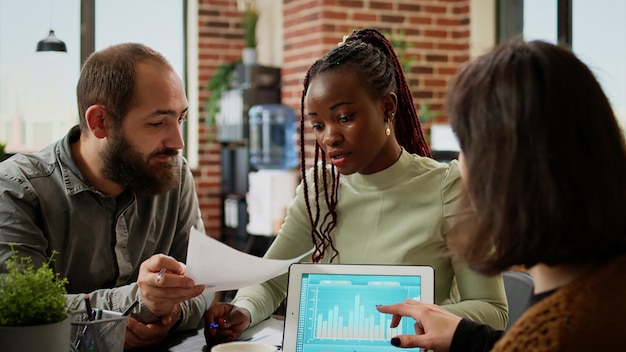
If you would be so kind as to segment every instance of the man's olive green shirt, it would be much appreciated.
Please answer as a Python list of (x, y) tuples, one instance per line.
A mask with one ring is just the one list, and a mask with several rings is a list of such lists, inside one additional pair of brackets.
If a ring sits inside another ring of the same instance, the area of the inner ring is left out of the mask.
[[(0, 164), (0, 272), (6, 272), (4, 263), (11, 255), (10, 243), (23, 256), (31, 256), (37, 268), (56, 251), (51, 267), (58, 273), (69, 280), (67, 290), (69, 294), (90, 293), (92, 306), (121, 312), (137, 299), (141, 304), (134, 310), (146, 323), (159, 320), (143, 305), (139, 288), (136, 283), (141, 263), (154, 254), (161, 253), (169, 255), (181, 262), (185, 261), (189, 234), (192, 226), (204, 231), (191, 172), (185, 159), (178, 157), (179, 184), (172, 190), (157, 196), (139, 196), (127, 191), (115, 199), (95, 189), (81, 173), (71, 156), (69, 145), (79, 139), (80, 132), (76, 125), (64, 138), (33, 154), (18, 154)], [(196, 328), (200, 325), (209, 297), (200, 296), (181, 303), (183, 316), (178, 329)]]

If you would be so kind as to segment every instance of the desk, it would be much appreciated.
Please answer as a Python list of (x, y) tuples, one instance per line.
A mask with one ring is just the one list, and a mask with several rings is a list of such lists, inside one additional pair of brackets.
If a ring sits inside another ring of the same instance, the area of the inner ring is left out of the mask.
[[(141, 351), (168, 352), (209, 352), (210, 350), (206, 345), (203, 328), (202, 330), (182, 332), (174, 335), (165, 340), (157, 346), (152, 346)], [(240, 338), (242, 340), (256, 341), (274, 345), (282, 345), (282, 333), (284, 325), (284, 318), (273, 316), (260, 323), (244, 332)]]

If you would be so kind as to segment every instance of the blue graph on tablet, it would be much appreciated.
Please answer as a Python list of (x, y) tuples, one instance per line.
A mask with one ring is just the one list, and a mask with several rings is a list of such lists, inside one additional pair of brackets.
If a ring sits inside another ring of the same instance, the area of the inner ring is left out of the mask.
[[(403, 349), (391, 346), (390, 338), (402, 334), (413, 334), (415, 320), (404, 317), (398, 327), (391, 328), (391, 315), (378, 312), (375, 306), (399, 303), (409, 298), (420, 301), (421, 292), (421, 277), (417, 276), (310, 274), (304, 274), (302, 278), (298, 327), (297, 352), (356, 352), (404, 351)], [(416, 351), (414, 348), (406, 351)]]

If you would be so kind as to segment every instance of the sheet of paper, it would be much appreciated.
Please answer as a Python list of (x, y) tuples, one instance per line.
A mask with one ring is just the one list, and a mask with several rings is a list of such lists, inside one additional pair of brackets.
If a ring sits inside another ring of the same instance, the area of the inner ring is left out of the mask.
[(242, 341), (259, 342), (278, 346), (282, 346), (284, 323), (284, 317), (276, 317), (272, 316), (251, 328), (244, 331), (238, 340)]
[(185, 275), (193, 279), (196, 284), (204, 284), (209, 291), (217, 291), (232, 290), (264, 282), (270, 279), (287, 272), (290, 264), (300, 261), (304, 257), (312, 252), (312, 250), (292, 259), (284, 260), (265, 259), (239, 251), (197, 230), (192, 228), (189, 239)]

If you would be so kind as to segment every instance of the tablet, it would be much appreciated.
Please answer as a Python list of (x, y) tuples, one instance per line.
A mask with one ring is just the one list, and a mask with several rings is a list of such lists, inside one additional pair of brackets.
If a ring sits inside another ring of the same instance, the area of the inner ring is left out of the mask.
[(289, 269), (284, 333), (283, 338), (283, 350), (291, 352), (321, 352), (325, 351), (342, 352), (365, 351), (371, 352), (384, 351), (408, 351), (415, 352), (416, 348), (404, 349), (391, 346), (390, 339), (397, 335), (414, 333), (414, 319), (405, 316), (398, 327), (390, 328), (392, 315), (377, 312), (376, 305), (398, 304), (408, 298), (427, 303), (434, 303), (434, 270), (431, 266), (397, 265), (308, 264), (295, 262)]

